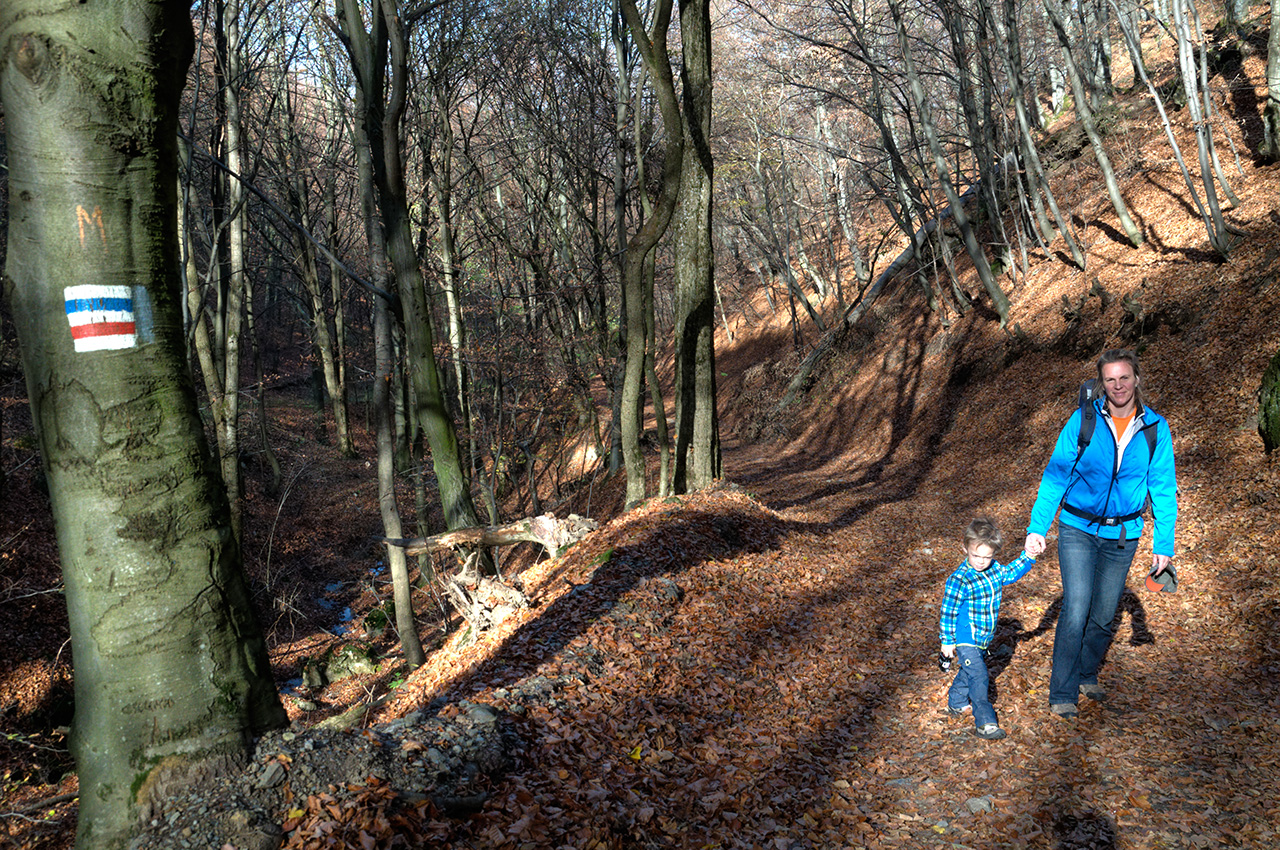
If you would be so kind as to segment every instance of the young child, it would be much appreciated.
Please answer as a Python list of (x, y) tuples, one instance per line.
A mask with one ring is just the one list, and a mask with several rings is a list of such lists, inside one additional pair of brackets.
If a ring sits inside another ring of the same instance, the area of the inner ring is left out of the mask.
[(948, 715), (959, 716), (971, 707), (977, 736), (986, 739), (997, 739), (1005, 737), (989, 699), (989, 675), (985, 660), (985, 650), (994, 636), (1003, 587), (1021, 578), (1034, 566), (1035, 560), (1025, 552), (1005, 566), (993, 560), (1002, 547), (1002, 536), (992, 519), (981, 517), (970, 522), (964, 534), (965, 560), (946, 581), (940, 619), (941, 654), (945, 657), (959, 660), (959, 668), (948, 693)]

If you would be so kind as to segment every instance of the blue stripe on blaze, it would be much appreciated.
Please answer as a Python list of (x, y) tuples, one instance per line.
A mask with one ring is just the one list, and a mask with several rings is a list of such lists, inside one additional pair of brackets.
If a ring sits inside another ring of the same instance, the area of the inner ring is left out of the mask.
[(93, 311), (109, 311), (132, 312), (133, 308), (133, 298), (101, 297), (83, 299), (69, 299), (65, 301), (65, 308), (67, 316), (78, 312)]

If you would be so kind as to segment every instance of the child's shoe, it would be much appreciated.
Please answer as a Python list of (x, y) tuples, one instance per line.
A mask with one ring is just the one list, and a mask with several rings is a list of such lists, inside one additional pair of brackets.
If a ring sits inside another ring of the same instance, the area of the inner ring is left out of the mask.
[(988, 740), (995, 740), (1005, 738), (1007, 733), (995, 723), (989, 723), (975, 729), (975, 734), (979, 737)]

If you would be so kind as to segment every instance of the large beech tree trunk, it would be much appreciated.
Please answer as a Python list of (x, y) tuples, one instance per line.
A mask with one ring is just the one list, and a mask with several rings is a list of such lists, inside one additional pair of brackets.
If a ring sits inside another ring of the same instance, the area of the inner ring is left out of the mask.
[(254, 732), (286, 722), (269, 670), (265, 645), (250, 604), (224, 490), (204, 439), (184, 350), (176, 221), (176, 110), (194, 43), (186, 5), (144, 0), (73, 4), (43, 0), (5, 0), (0, 6), (0, 90), (7, 122), (11, 194), (9, 249), (4, 281), (18, 328), (31, 406), (47, 471), (65, 581), (74, 658), (76, 711), (72, 737), (81, 791), (77, 848), (99, 850), (124, 847), (160, 797), (247, 758)]

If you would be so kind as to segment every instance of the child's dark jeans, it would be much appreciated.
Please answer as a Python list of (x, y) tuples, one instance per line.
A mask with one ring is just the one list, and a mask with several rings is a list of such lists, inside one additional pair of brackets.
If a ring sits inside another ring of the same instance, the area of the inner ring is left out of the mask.
[(958, 671), (948, 693), (948, 707), (953, 710), (963, 710), (966, 705), (971, 705), (976, 729), (989, 724), (997, 724), (997, 718), (989, 699), (989, 674), (983, 650), (975, 646), (959, 645), (956, 649)]

